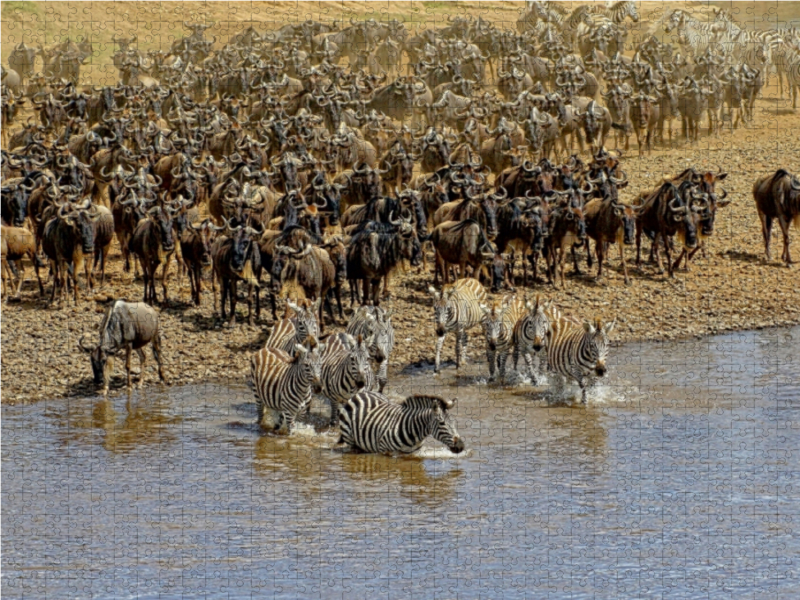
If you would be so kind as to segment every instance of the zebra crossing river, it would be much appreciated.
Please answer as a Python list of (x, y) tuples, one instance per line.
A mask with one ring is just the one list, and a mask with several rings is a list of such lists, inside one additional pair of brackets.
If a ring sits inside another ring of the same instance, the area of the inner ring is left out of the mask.
[[(128, 398), (53, 400), (26, 406), (2, 406), (2, 584), (4, 597), (162, 597), (184, 596), (305, 598), (522, 597), (729, 597), (793, 596), (800, 584), (794, 562), (800, 551), (798, 457), (800, 445), (800, 328), (744, 332), (665, 344), (642, 343), (611, 349), (606, 385), (590, 393), (588, 404), (545, 399), (529, 386), (494, 387), (484, 384), (486, 363), (468, 365), (458, 378), (454, 366), (414, 370), (388, 380), (387, 393), (432, 393), (459, 400), (453, 416), (468, 449), (457, 456), (433, 442), (411, 457), (345, 454), (334, 449), (337, 436), (300, 423), (290, 439), (261, 434), (251, 425), (257, 417), (252, 393), (245, 385), (147, 389)], [(313, 405), (322, 426), (328, 419), (323, 402)]]

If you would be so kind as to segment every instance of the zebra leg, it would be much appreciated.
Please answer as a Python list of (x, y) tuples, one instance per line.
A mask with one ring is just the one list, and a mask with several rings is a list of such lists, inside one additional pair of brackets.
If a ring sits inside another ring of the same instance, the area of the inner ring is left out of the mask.
[(440, 370), (440, 363), (441, 351), (445, 340), (445, 336), (437, 337), (435, 347), (435, 371), (437, 374)]
[(530, 353), (524, 352), (524, 357), (529, 374), (530, 380), (533, 385), (538, 385), (538, 380), (533, 363), (533, 359)]
[(468, 342), (468, 337), (467, 332), (465, 329), (461, 331), (461, 351), (462, 357), (460, 363), (457, 368), (460, 368), (461, 364), (466, 365), (468, 362), (467, 350)]
[(508, 352), (507, 351), (499, 353), (498, 362), (499, 378), (501, 382), (505, 382), (506, 378), (506, 365), (508, 357)]
[[(384, 388), (388, 381), (388, 361), (384, 360), (379, 366), (377, 379), (379, 386), (379, 393), (383, 393)], [(438, 351), (437, 354), (438, 357)]]
[(496, 351), (487, 349), (487, 359), (489, 367), (489, 373), (490, 375), (488, 381), (491, 382), (495, 381), (496, 377), (495, 375), (496, 371), (496, 366), (495, 362), (496, 358)]

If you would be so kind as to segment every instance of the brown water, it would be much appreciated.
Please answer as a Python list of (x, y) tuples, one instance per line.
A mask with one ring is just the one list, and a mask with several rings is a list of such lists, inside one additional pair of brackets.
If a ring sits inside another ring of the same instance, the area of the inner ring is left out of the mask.
[(565, 398), (546, 398), (523, 384), (507, 388), (488, 387), (478, 377), (485, 365), (474, 365), (458, 380), (451, 366), (438, 379), (425, 369), (391, 380), (392, 391), (429, 391), (460, 398), (454, 417), (469, 449), (457, 457), (433, 443), (416, 456), (403, 458), (347, 454), (332, 449), (337, 436), (304, 426), (290, 439), (263, 435), (250, 425), (256, 418), (251, 393), (246, 387), (205, 386), (138, 393), (129, 398), (56, 400), (25, 407), (2, 407), (2, 593), (4, 598), (256, 597), (295, 598), (540, 598), (545, 597), (796, 598), (800, 592), (800, 538), (795, 532), (800, 512), (797, 452), (800, 444), (800, 328), (734, 334), (666, 344), (634, 344), (612, 351), (611, 376), (584, 408), (570, 402), (577, 390), (568, 388)]

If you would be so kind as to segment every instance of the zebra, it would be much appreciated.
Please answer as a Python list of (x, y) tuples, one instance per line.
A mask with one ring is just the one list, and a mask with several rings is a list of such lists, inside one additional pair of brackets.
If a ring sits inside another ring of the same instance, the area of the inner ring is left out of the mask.
[(375, 453), (413, 453), (421, 447), (425, 439), (430, 436), (447, 446), (451, 452), (458, 454), (464, 450), (465, 444), (450, 419), (449, 414), (456, 404), (456, 399), (446, 400), (437, 396), (413, 395), (398, 403), (393, 403), (379, 392), (361, 391), (339, 408), (340, 434), (339, 443), (346, 444), (356, 451)]
[[(792, 106), (795, 111), (797, 108), (797, 101), (800, 94), (800, 47), (797, 49), (787, 48), (782, 57), (783, 74), (786, 78), (788, 91), (792, 98)], [(783, 85), (781, 79), (781, 98), (783, 94)]]
[(372, 390), (374, 383), (374, 376), (370, 367), (368, 350), (364, 338), (360, 335), (356, 338), (346, 333), (340, 333), (327, 338), (321, 357), (321, 374), (322, 394), (330, 404), (330, 425), (335, 426), (338, 421), (338, 406), (348, 400), (361, 389)]
[[(302, 344), (308, 336), (319, 337), (319, 330), (317, 316), (320, 299), (313, 302), (307, 300), (300, 301), (299, 305), (287, 299), (287, 309), (284, 317), (274, 325), (264, 347), (279, 349), (288, 353), (292, 352), (296, 344)], [(294, 312), (294, 316), (289, 317), (289, 308)]]
[[(597, 31), (603, 28), (611, 29), (613, 31), (624, 30), (624, 20), (629, 17), (635, 23), (639, 21), (639, 15), (634, 0), (623, 0), (608, 7), (603, 6), (599, 3), (593, 4), (590, 8), (590, 14), (576, 26), (574, 39), (578, 40), (591, 39)], [(618, 49), (621, 53), (623, 48)]]
[(495, 302), (491, 307), (481, 306), (484, 316), (482, 322), (487, 348), (487, 360), (489, 364), (490, 382), (496, 380), (496, 370), (498, 370), (501, 381), (505, 379), (506, 363), (512, 343), (513, 332), (518, 321), (525, 313), (526, 303), (519, 297), (510, 295), (503, 298), (501, 303)]
[(467, 354), (467, 330), (479, 324), (483, 315), (480, 305), (486, 302), (487, 295), (483, 286), (478, 280), (471, 278), (465, 278), (444, 287), (440, 293), (430, 286), (429, 291), (434, 296), (434, 321), (436, 338), (435, 372), (439, 373), (441, 353), (446, 334), (451, 331), (455, 333), (456, 341), (456, 366), (460, 368), (463, 356), (465, 363)]
[(307, 407), (311, 401), (311, 392), (320, 393), (322, 389), (320, 378), (321, 374), (321, 354), (315, 337), (311, 336), (306, 341), (306, 345), (295, 345), (292, 355), (277, 348), (263, 348), (251, 357), (251, 382), (255, 391), (258, 410), (258, 424), (263, 425), (266, 409), (271, 409), (281, 414), (274, 431), (281, 431), (285, 426), (287, 434), (290, 434), (295, 420)]
[(367, 341), (370, 357), (378, 366), (377, 379), (378, 391), (382, 393), (388, 380), (388, 366), (389, 358), (394, 346), (394, 331), (391, 321), (392, 311), (385, 311), (382, 307), (362, 306), (354, 313), (346, 330), (352, 336), (362, 335)]
[[(607, 371), (606, 360), (608, 349), (608, 336), (614, 328), (616, 320), (604, 324), (599, 318), (591, 322), (577, 323), (572, 319), (562, 316), (551, 323), (547, 348), (548, 368), (562, 378), (570, 377), (576, 380), (581, 389), (581, 403), (587, 404), (587, 388), (593, 384), (596, 377), (604, 377)], [(559, 377), (558, 387), (563, 387), (564, 380)]]
[(669, 15), (665, 21), (664, 29), (665, 33), (670, 33), (676, 28), (678, 35), (678, 41), (681, 45), (689, 48), (695, 54), (702, 54), (713, 40), (718, 43), (723, 43), (731, 40), (726, 40), (718, 35), (712, 23), (704, 22), (698, 20), (682, 9), (675, 9)]
[[(560, 311), (550, 301), (542, 302), (541, 297), (537, 295), (534, 304), (527, 300), (525, 304), (527, 312), (517, 321), (512, 334), (514, 368), (517, 369), (520, 356), (524, 357), (532, 385), (538, 385), (537, 372), (534, 367), (533, 357), (546, 348), (547, 338), (550, 330), (551, 322), (561, 317)], [(538, 371), (543, 371), (542, 363), (540, 359)]]

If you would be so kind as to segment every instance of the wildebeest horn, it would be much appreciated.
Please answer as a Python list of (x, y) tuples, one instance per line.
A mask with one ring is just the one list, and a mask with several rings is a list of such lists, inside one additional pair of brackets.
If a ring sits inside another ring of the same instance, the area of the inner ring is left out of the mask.
[(85, 352), (89, 353), (93, 352), (96, 348), (97, 346), (96, 345), (92, 345), (88, 346), (85, 344), (84, 339), (86, 338), (86, 334), (85, 334), (81, 336), (81, 337), (78, 344), (80, 349)]

